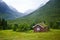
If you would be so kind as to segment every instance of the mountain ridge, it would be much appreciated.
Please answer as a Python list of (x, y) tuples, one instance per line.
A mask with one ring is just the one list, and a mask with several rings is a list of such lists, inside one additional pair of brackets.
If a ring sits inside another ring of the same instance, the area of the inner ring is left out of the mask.
[(1, 3), (0, 1), (0, 18), (9, 19), (13, 19), (24, 16), (23, 14), (19, 12), (14, 8), (14, 10), (9, 7), (3, 0)]
[[(60, 21), (60, 0), (50, 0), (50, 1), (45, 4), (47, 5), (45, 5), (42, 7), (41, 7), (35, 11), (30, 14), (19, 19), (14, 20), (18, 23), (22, 23), (22, 22), (25, 23), (25, 22), (30, 23), (34, 22), (35, 23), (40, 23), (42, 21), (46, 21), (47, 23), (51, 22), (55, 22)], [(20, 22), (18, 22), (18, 21), (19, 21)]]

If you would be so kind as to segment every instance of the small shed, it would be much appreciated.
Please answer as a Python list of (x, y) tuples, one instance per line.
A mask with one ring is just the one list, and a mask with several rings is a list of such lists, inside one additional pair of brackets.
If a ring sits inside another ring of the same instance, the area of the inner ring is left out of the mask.
[(45, 24), (43, 23), (39, 23), (41, 24), (35, 24), (37, 25), (33, 26), (34, 32), (45, 32), (49, 31), (49, 27)]

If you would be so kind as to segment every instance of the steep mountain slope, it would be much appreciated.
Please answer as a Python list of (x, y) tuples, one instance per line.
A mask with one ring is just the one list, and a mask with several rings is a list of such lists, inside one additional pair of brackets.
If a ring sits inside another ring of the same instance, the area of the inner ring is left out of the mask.
[(50, 0), (47, 4), (40, 8), (35, 11), (29, 15), (25, 17), (25, 19), (29, 19), (39, 21), (60, 21), (60, 0)]
[(50, 0), (47, 4), (40, 8), (39, 8), (35, 11), (30, 14), (19, 19), (17, 19), (13, 22), (16, 23), (28, 23), (29, 25), (35, 23), (41, 23), (39, 22), (44, 21), (48, 23), (51, 22), (55, 22), (60, 21), (60, 0)]
[(23, 14), (18, 12), (15, 8), (14, 10), (8, 6), (5, 2), (1, 1), (0, 2), (0, 18), (3, 17), (1, 18), (8, 19), (15, 19), (15, 18), (23, 16)]
[[(44, 20), (45, 19), (49, 20), (47, 19), (52, 20), (58, 20), (59, 19), (60, 21), (59, 17), (60, 19), (60, 0), (50, 0), (50, 2), (49, 2), (44, 6), (40, 8), (28, 16), (27, 17), (31, 18), (35, 18), (37, 19), (38, 18)], [(37, 18), (36, 18), (36, 17), (37, 17)]]

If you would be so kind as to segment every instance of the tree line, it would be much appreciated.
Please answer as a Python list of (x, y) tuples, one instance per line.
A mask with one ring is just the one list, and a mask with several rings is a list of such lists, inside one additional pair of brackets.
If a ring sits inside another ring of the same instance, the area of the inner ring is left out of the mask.
[[(26, 31), (32, 30), (34, 25), (38, 23), (34, 22), (29, 24), (27, 22), (20, 24), (15, 24), (17, 23), (13, 24), (8, 24), (7, 20), (3, 19), (0, 18), (0, 30), (10, 30), (8, 29), (15, 31), (25, 32)], [(60, 29), (60, 22), (57, 22), (53, 23), (55, 22), (50, 22), (49, 25), (50, 28), (56, 29)], [(44, 22), (46, 23), (45, 20)]]
[(2, 19), (0, 17), (0, 30), (10, 30), (8, 29), (15, 31), (22, 31), (20, 32), (31, 30), (32, 29), (32, 25), (28, 25), (27, 23), (19, 24), (14, 23), (16, 24), (10, 24), (6, 21), (8, 20)]

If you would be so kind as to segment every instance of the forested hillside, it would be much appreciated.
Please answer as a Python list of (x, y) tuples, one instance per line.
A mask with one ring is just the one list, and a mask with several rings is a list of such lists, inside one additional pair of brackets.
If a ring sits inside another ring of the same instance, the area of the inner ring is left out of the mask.
[[(35, 11), (30, 14), (19, 19), (14, 20), (13, 23), (17, 23), (22, 24), (20, 23), (25, 23), (29, 25), (31, 25), (39, 23), (44, 21), (45, 22), (52, 27), (53, 25), (54, 27), (59, 25), (60, 23), (60, 0), (50, 0), (47, 4), (40, 8), (39, 8)], [(60, 27), (56, 27), (59, 28), (60, 28)], [(12, 22), (12, 21), (11, 20), (11, 22)]]

